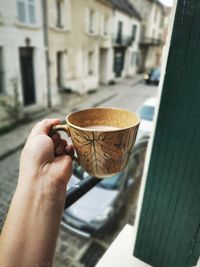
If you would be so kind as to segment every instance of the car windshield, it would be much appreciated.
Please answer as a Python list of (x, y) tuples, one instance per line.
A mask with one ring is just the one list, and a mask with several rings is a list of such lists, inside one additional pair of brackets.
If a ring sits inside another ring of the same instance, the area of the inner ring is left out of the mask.
[(141, 119), (145, 120), (152, 121), (153, 119), (155, 108), (152, 106), (145, 105), (139, 110), (139, 114), (141, 118)]
[(116, 190), (114, 189), (119, 189), (119, 188), (121, 184), (121, 178), (123, 174), (122, 172), (109, 178), (106, 178), (101, 181), (98, 185), (99, 186), (107, 189)]
[(151, 71), (151, 75), (154, 79), (155, 78), (159, 79), (160, 75), (160, 69), (155, 69)]

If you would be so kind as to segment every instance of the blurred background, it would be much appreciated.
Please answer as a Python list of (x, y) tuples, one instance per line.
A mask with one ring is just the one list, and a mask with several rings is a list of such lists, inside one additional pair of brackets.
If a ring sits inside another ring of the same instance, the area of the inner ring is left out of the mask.
[[(162, 0), (17, 0), (0, 0), (0, 7), (0, 174), (0, 231), (1, 229), (17, 182), (18, 172), (19, 156), (28, 134), (33, 125), (39, 120), (47, 117), (64, 119), (66, 115), (70, 112), (89, 107), (96, 107), (111, 106), (123, 108), (136, 112), (140, 115), (141, 121), (138, 136), (127, 167), (125, 171), (101, 182), (73, 205), (64, 211), (58, 239), (54, 267), (69, 266), (84, 266), (91, 267), (95, 265), (125, 224), (133, 225), (137, 206), (137, 202), (148, 140), (151, 134), (158, 86), (160, 79), (160, 70), (162, 62), (162, 52), (166, 42), (172, 1)], [(78, 182), (87, 178), (88, 174), (78, 166), (74, 164), (74, 170), (68, 189)]]

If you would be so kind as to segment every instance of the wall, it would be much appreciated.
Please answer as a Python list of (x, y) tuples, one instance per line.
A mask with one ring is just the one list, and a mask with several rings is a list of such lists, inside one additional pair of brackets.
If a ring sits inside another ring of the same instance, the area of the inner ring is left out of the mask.
[[(0, 39), (0, 46), (3, 47), (4, 74), (4, 96), (0, 96), (0, 98), (9, 99), (13, 94), (13, 89), (11, 81), (14, 78), (18, 78), (19, 92), (20, 101), (21, 101), (23, 105), (23, 99), (21, 79), (20, 69), (19, 54), (19, 48), (27, 46), (25, 41), (28, 37), (30, 40), (30, 46), (34, 48), (34, 68), (35, 84), (36, 102), (36, 106), (46, 106), (46, 75), (45, 56), (45, 52), (43, 44), (42, 22), (41, 19), (41, 7), (39, 1), (36, 1), (36, 22), (35, 26), (22, 24), (17, 21), (17, 17), (16, 0), (8, 0), (6, 1), (1, 1), (0, 4), (1, 15), (2, 15), (0, 26), (0, 36), (4, 37)], [(5, 113), (1, 110), (0, 111), (2, 120), (5, 116)], [(29, 107), (25, 109), (26, 111)]]

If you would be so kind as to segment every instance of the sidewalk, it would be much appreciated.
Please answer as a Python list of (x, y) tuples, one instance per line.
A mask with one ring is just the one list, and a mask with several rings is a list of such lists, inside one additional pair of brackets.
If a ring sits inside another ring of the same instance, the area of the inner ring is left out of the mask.
[[(129, 79), (125, 79), (120, 81), (114, 85), (108, 86), (99, 86), (98, 90), (94, 92), (82, 95), (72, 94), (67, 94), (63, 96), (67, 99), (66, 106), (64, 103), (61, 107), (53, 108), (51, 113), (47, 116), (44, 117), (49, 118), (58, 118), (63, 120), (68, 113), (78, 110), (92, 107), (96, 107), (116, 96), (117, 96), (124, 86), (128, 87), (132, 87), (141, 81), (142, 77), (141, 75), (137, 75), (134, 77)], [(24, 146), (26, 140), (28, 135), (32, 128), (38, 120), (36, 120), (29, 123), (20, 126), (7, 134), (2, 135), (0, 138), (0, 160), (8, 156)], [(39, 120), (43, 119), (42, 116)]]

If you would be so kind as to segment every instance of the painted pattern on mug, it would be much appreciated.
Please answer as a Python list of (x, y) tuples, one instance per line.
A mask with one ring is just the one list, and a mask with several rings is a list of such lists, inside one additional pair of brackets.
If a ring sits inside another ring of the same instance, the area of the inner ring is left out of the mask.
[(84, 168), (87, 172), (98, 177), (103, 177), (116, 174), (125, 168), (135, 140), (137, 132), (137, 128), (132, 128), (123, 130), (115, 131), (104, 132), (96, 131), (83, 131), (70, 127), (70, 132), (74, 145), (76, 148), (77, 153), (80, 163)]

